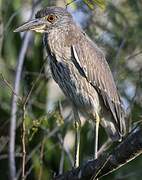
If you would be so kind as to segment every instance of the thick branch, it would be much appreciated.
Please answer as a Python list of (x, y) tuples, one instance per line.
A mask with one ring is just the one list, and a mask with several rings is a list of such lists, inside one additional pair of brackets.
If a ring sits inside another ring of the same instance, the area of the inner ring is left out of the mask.
[(128, 135), (113, 151), (110, 155), (104, 155), (100, 156), (97, 160), (93, 160), (88, 162), (82, 166), (76, 169), (74, 169), (63, 174), (55, 177), (54, 180), (86, 180), (96, 178), (94, 177), (99, 178), (108, 174), (126, 164), (130, 161), (132, 160), (142, 153), (142, 123), (140, 123), (137, 127), (132, 130)]

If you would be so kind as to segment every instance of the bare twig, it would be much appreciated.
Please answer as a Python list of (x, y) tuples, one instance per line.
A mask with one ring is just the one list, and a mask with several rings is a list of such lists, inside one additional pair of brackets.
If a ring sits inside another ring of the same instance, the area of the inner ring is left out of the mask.
[(17, 16), (21, 10), (20, 8), (19, 10), (15, 11), (9, 18), (7, 21), (6, 25), (5, 23), (4, 31), (3, 32), (5, 36), (7, 35), (9, 26), (10, 26), (12, 22), (16, 15)]
[(25, 180), (31, 172), (34, 166), (32, 164), (28, 170), (25, 175)]
[(25, 142), (26, 134), (25, 119), (26, 107), (30, 97), (36, 85), (39, 81), (41, 77), (43, 69), (44, 69), (45, 65), (46, 61), (47, 62), (46, 60), (43, 64), (43, 65), (37, 78), (33, 84), (24, 101), (23, 106), (23, 114), (22, 129), (22, 149), (23, 153), (22, 164), (22, 180), (25, 180), (25, 172), (26, 156), (26, 147)]
[(127, 57), (126, 60), (128, 60), (134, 58), (139, 55), (142, 54), (142, 51), (140, 51)]
[(26, 33), (24, 38), (23, 42), (19, 55), (17, 67), (16, 76), (14, 84), (14, 90), (15, 94), (13, 94), (12, 101), (11, 117), (10, 124), (10, 135), (9, 152), (9, 160), (10, 176), (11, 180), (15, 180), (16, 178), (16, 174), (15, 157), (15, 136), (16, 124), (16, 120), (17, 106), (18, 99), (17, 95), (19, 96), (20, 83), (22, 70), (23, 66), (24, 59), (29, 42), (31, 36), (30, 33)]
[(60, 133), (58, 133), (58, 136), (59, 142), (62, 148), (66, 154), (70, 163), (71, 167), (73, 167), (74, 163), (74, 161), (71, 154), (70, 154), (69, 150), (64, 147), (64, 143)]
[[(8, 159), (8, 154), (4, 154), (0, 155), (0, 160), (7, 159)], [(15, 157), (17, 158), (21, 158), (22, 156), (22, 154), (20, 153), (15, 153)]]
[(22, 128), (22, 180), (25, 180), (25, 169), (26, 155), (26, 147), (25, 142), (26, 134), (25, 119), (25, 112), (26, 114), (25, 109), (26, 108), (24, 104), (23, 109), (23, 113)]
[(107, 151), (108, 149), (112, 144), (112, 142), (110, 138), (100, 147), (100, 148), (97, 153), (99, 157), (102, 153), (103, 153)]
[(24, 106), (26, 107), (28, 101), (35, 87), (40, 79), (42, 75), (42, 71), (44, 70), (45, 64), (48, 62), (45, 60), (42, 66), (38, 76), (34, 82), (32, 86), (25, 99), (23, 105)]
[(0, 154), (7, 145), (9, 140), (9, 137), (0, 137)]
[[(41, 147), (42, 142), (38, 142), (40, 143), (38, 144), (37, 145), (31, 152), (27, 157), (26, 159), (26, 163), (24, 164), (27, 164), (32, 157), (34, 153), (35, 154), (36, 151), (39, 150), (40, 146)], [(60, 127), (58, 126), (56, 127), (44, 137), (45, 141), (46, 141), (53, 136), (59, 131)], [(21, 167), (17, 173), (16, 179), (20, 179), (19, 178), (21, 174), (22, 170)]]
[(43, 162), (42, 164), (43, 160), (44, 151), (44, 147), (46, 140), (45, 142), (45, 138), (43, 138), (41, 146), (40, 157), (40, 167), (38, 180), (42, 180), (42, 176), (43, 166), (42, 168)]
[(17, 95), (17, 97), (21, 102), (22, 100), (22, 99), (19, 95), (15, 93), (13, 88), (11, 84), (10, 85), (10, 81), (9, 83), (7, 79), (6, 81), (6, 78), (2, 75), (4, 74), (0, 73), (2, 80), (11, 91), (16, 97)]
[(59, 168), (59, 174), (62, 174), (63, 173), (64, 163), (64, 150), (62, 148), (61, 153), (60, 161)]
[(134, 105), (137, 98), (139, 89), (140, 87), (140, 83), (142, 75), (142, 68), (141, 68), (138, 73), (138, 79), (137, 79), (135, 87), (136, 87), (135, 90), (135, 92), (132, 98), (131, 99), (130, 105), (128, 107), (126, 112), (130, 112), (129, 118), (128, 118), (126, 122), (127, 123), (126, 126), (127, 124), (126, 128), (128, 125), (128, 132), (132, 131), (131, 130), (132, 122), (132, 112), (131, 114), (133, 107), (134, 109)]
[[(10, 176), (11, 180), (15, 180), (16, 178), (16, 173), (15, 158), (15, 137), (16, 123), (16, 119), (17, 107), (17, 103), (19, 94), (20, 84), (21, 76), (24, 60), (24, 59), (29, 42), (31, 38), (31, 34), (28, 32), (26, 32), (23, 41), (21, 49), (19, 54), (17, 67), (15, 80), (14, 84), (14, 88), (12, 100), (11, 118), (10, 123), (10, 136), (9, 153), (9, 160)], [(33, 4), (31, 12), (31, 15), (30, 19), (33, 16), (35, 7), (40, 1), (37, 1), (33, 0), (32, 4)], [(24, 134), (23, 135), (22, 141), (23, 147), (24, 150), (24, 138), (25, 134)], [(23, 130), (24, 130), (25, 127), (24, 122), (23, 123)], [(24, 104), (23, 106), (23, 110), (25, 110)], [(23, 112), (23, 116), (25, 116), (25, 112)], [(23, 150), (23, 156), (24, 156), (25, 152)], [(23, 177), (24, 175), (24, 168), (23, 170)], [(23, 157), (23, 161), (24, 161), (25, 157)], [(22, 163), (22, 166), (24, 166), (24, 163)], [(28, 100), (28, 96), (27, 99), (25, 100)], [(25, 132), (23, 131), (23, 133)], [(26, 105), (26, 102), (25, 103)]]
[(120, 58), (120, 56), (124, 46), (127, 39), (126, 37), (127, 29), (128, 29), (127, 25), (126, 25), (123, 30), (123, 37), (121, 42), (117, 50), (114, 62), (115, 63), (113, 68), (114, 70), (114, 76), (116, 79), (118, 72), (118, 66)]
[[(35, 72), (27, 71), (23, 71), (24, 74), (30, 76), (28, 75), (33, 76), (38, 76), (39, 74), (39, 72)], [(42, 78), (46, 78), (46, 77), (45, 73), (42, 73), (41, 76)]]
[[(10, 128), (10, 135), (9, 152), (9, 160), (10, 176), (11, 180), (15, 180), (16, 178), (16, 173), (15, 156), (15, 139), (16, 121), (16, 115), (18, 107), (17, 106), (18, 99), (20, 87), (21, 74), (22, 72), (24, 60), (27, 48), (28, 48), (28, 45), (31, 38), (31, 34), (28, 32), (26, 32), (24, 37), (21, 49), (19, 54), (17, 67), (16, 71), (16, 75), (14, 85), (14, 92), (12, 98), (12, 107), (11, 111)], [(31, 13), (31, 17), (33, 16), (34, 10), (32, 10)]]
[(78, 0), (73, 0), (68, 3), (66, 3), (66, 8), (74, 2)]
[[(43, 137), (43, 141), (45, 142), (50, 138), (56, 135), (56, 132), (57, 134), (60, 129), (60, 126), (56, 126), (52, 131), (48, 132), (46, 128), (44, 139)], [(38, 149), (39, 151), (40, 146), (41, 148), (42, 142), (39, 142), (39, 144), (37, 144), (35, 148), (31, 151), (29, 155), (27, 156), (25, 164), (26, 165), (32, 157), (33, 155), (34, 154), (35, 154)], [(19, 178), (22, 172), (22, 169), (21, 166), (17, 173), (16, 179), (20, 179)], [(51, 115), (49, 112), (48, 117), (49, 119), (52, 115), (52, 112)], [(66, 123), (68, 118), (69, 118), (68, 116), (65, 120)], [(68, 153), (70, 152), (65, 152)], [(73, 164), (73, 159), (72, 162)], [(71, 158), (72, 160), (72, 157)]]
[[(72, 156), (69, 151), (69, 150), (64, 147), (64, 144), (63, 139), (60, 133), (58, 133), (57, 137), (58, 137), (60, 145), (61, 145), (62, 151), (63, 151), (65, 152), (70, 163), (71, 167), (73, 167), (74, 163)], [(60, 175), (62, 170), (63, 166), (62, 168), (63, 164), (63, 162), (59, 162), (62, 163), (62, 166), (60, 163), (60, 167), (59, 169)], [(63, 159), (62, 159), (64, 155), (62, 155), (61, 161), (63, 161)], [(62, 153), (63, 153), (64, 152), (62, 152)]]
[(44, 63), (37, 78), (33, 84), (28, 94), (27, 95), (23, 105), (23, 115), (22, 130), (22, 147), (23, 151), (22, 166), (22, 180), (25, 180), (25, 172), (26, 156), (26, 148), (25, 141), (26, 135), (25, 120), (26, 106), (31, 95), (36, 85), (40, 79), (42, 72), (44, 68), (45, 63)]

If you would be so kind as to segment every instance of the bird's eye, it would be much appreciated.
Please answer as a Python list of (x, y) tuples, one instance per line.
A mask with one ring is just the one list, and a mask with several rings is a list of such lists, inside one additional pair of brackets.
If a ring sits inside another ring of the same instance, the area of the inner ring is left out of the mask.
[(54, 19), (58, 18), (54, 15), (48, 15), (47, 18), (48, 21), (52, 23), (54, 21), (56, 20)]

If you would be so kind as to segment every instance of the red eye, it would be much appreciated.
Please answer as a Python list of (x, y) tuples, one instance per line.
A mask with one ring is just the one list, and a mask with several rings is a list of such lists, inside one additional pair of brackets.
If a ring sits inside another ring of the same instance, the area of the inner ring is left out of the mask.
[(56, 18), (56, 16), (54, 15), (49, 15), (47, 18), (47, 19), (49, 22), (53, 22)]

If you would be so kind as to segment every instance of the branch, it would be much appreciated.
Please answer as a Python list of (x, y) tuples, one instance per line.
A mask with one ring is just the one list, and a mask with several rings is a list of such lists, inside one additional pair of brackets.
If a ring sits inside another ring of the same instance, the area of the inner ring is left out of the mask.
[(131, 131), (125, 139), (108, 155), (109, 154), (104, 154), (100, 156), (97, 160), (92, 160), (81, 166), (76, 169), (73, 169), (61, 175), (54, 177), (54, 180), (81, 180), (98, 178), (102, 177), (116, 170), (122, 166), (126, 164), (130, 161), (134, 159), (142, 153), (142, 123), (139, 123), (139, 125)]
[[(22, 71), (25, 57), (29, 42), (31, 38), (31, 34), (28, 32), (26, 32), (24, 37), (21, 49), (19, 54), (17, 67), (16, 71), (16, 75), (14, 85), (14, 92), (12, 98), (12, 106), (11, 110), (10, 125), (10, 135), (9, 152), (9, 162), (10, 178), (11, 180), (15, 180), (16, 178), (16, 172), (15, 155), (15, 143), (16, 125), (16, 115), (18, 107), (17, 106), (18, 99), (19, 95), (20, 85)], [(41, 2), (38, 0), (32, 0), (32, 6), (30, 18), (32, 18), (33, 15), (36, 8), (35, 7)]]
[(16, 115), (18, 107), (17, 106), (18, 99), (20, 86), (21, 76), (23, 65), (24, 59), (29, 42), (30, 36), (30, 34), (28, 33), (26, 33), (25, 38), (24, 38), (20, 53), (19, 55), (17, 68), (16, 72), (16, 76), (14, 84), (14, 92), (16, 93), (13, 93), (12, 102), (11, 116), (10, 123), (10, 136), (9, 153), (9, 159), (10, 177), (13, 180), (14, 180), (16, 175), (15, 157), (15, 139), (16, 121)]
[[(27, 32), (24, 37), (21, 49), (19, 54), (17, 67), (16, 71), (16, 75), (14, 85), (14, 92), (12, 98), (12, 107), (11, 111), (10, 126), (10, 135), (9, 152), (9, 160), (10, 176), (11, 180), (15, 180), (16, 176), (15, 156), (15, 140), (16, 122), (16, 115), (18, 107), (17, 106), (18, 99), (19, 95), (20, 85), (21, 77), (23, 66), (24, 60), (30, 39), (31, 39), (31, 34), (28, 32)], [(33, 10), (31, 13), (31, 18), (33, 14)]]
[(14, 92), (14, 90), (11, 84), (10, 85), (10, 81), (9, 83), (8, 81), (1, 72), (0, 75), (2, 79), (2, 80), (9, 89), (10, 89), (11, 93), (15, 95), (15, 97), (16, 95), (18, 99), (22, 102), (22, 98)]

